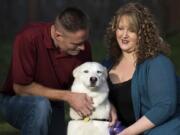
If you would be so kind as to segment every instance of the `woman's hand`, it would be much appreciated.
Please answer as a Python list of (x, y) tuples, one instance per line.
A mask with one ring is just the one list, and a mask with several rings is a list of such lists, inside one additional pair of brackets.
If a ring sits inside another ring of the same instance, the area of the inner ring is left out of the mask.
[(117, 120), (117, 113), (115, 107), (111, 104), (110, 116), (110, 120), (109, 125), (110, 127), (114, 125), (115, 125), (115, 124)]
[(143, 116), (133, 124), (125, 129), (117, 135), (137, 135), (142, 133), (147, 130), (152, 128), (156, 126), (145, 116)]
[(116, 135), (139, 135), (134, 133), (133, 133), (127, 128), (125, 129), (121, 132), (118, 134)]

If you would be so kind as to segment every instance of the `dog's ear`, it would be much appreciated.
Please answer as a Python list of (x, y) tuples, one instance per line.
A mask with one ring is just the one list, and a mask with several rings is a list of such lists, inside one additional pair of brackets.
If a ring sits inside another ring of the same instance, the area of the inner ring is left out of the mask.
[(81, 66), (76, 67), (73, 71), (73, 76), (74, 78), (77, 77), (78, 74), (80, 70)]
[(106, 79), (108, 77), (108, 73), (107, 68), (103, 66), (105, 77)]

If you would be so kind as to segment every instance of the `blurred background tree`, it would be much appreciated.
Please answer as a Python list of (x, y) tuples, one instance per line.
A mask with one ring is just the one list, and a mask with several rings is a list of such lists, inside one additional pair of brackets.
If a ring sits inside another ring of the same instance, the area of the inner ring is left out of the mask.
[(90, 16), (92, 23), (92, 32), (91, 36), (93, 41), (101, 40), (103, 36), (105, 28), (107, 25), (110, 19), (116, 10), (123, 4), (130, 1), (137, 1), (142, 3), (150, 8), (155, 15), (160, 25), (161, 30), (163, 30), (163, 34), (170, 34), (174, 33), (179, 32), (180, 28), (180, 7), (179, 9), (180, 1), (178, 0), (88, 0), (84, 1), (80, 0), (50, 0), (52, 1), (46, 0), (18, 0), (14, 1), (10, 0), (0, 0), (0, 14), (1, 18), (0, 25), (0, 36), (3, 40), (7, 39), (11, 39), (20, 28), (25, 24), (30, 22), (43, 21), (52, 21), (58, 12), (62, 11), (65, 7), (70, 6), (76, 6), (80, 8), (86, 12)]
[[(134, 1), (142, 3), (151, 9), (152, 12), (155, 16), (159, 26), (162, 33), (162, 37), (166, 40), (171, 44), (172, 52), (171, 58), (175, 64), (178, 73), (180, 76), (180, 61), (178, 61), (178, 57), (180, 57), (180, 7), (179, 9), (180, 1), (178, 0), (0, 0), (0, 15), (1, 19), (0, 24), (0, 86), (1, 86), (7, 74), (11, 56), (12, 44), (15, 34), (19, 31), (22, 26), (30, 22), (47, 21), (53, 21), (55, 16), (60, 12), (66, 7), (71, 6), (76, 6), (80, 8), (86, 12), (90, 17), (92, 30), (91, 28), (90, 40), (92, 44), (93, 54), (94, 60), (99, 61), (105, 57), (106, 53), (104, 44), (103, 39), (106, 28), (110, 20), (114, 13), (121, 5), (126, 3), (130, 1)], [(17, 130), (16, 130), (11, 127), (0, 118), (0, 135), (12, 135), (19, 134)]]

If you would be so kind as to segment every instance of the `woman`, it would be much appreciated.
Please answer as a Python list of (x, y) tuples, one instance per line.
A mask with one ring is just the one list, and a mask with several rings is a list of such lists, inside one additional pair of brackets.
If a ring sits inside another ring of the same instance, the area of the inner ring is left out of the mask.
[(135, 135), (139, 134), (152, 135), (180, 135), (180, 111), (178, 94), (177, 89), (177, 77), (176, 77), (173, 65), (167, 56), (170, 50), (167, 44), (160, 37), (159, 32), (152, 15), (148, 9), (139, 3), (129, 3), (118, 10), (110, 23), (109, 27), (107, 29), (106, 38), (108, 45), (110, 59), (104, 63), (109, 69), (110, 99), (116, 108), (119, 120), (127, 127), (120, 133), (117, 135)]

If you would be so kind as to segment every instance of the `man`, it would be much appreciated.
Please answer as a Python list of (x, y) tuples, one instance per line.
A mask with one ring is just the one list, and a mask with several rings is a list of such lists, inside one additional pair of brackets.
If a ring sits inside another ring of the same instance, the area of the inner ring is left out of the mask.
[(84, 116), (91, 114), (93, 107), (92, 108), (93, 100), (85, 94), (71, 93), (73, 92), (68, 91), (73, 80), (72, 74), (72, 70), (79, 65), (87, 61), (91, 61), (91, 50), (88, 42), (89, 24), (89, 19), (82, 11), (76, 8), (67, 8), (57, 16), (53, 24), (47, 23), (41, 23), (31, 24), (23, 28), (17, 35), (14, 41), (11, 68), (8, 77), (3, 88), (3, 94), (0, 95), (0, 111), (6, 120), (13, 126), (20, 129), (22, 135), (66, 135), (66, 129), (64, 117), (64, 106), (63, 101), (67, 102), (71, 106), (81, 115)]

